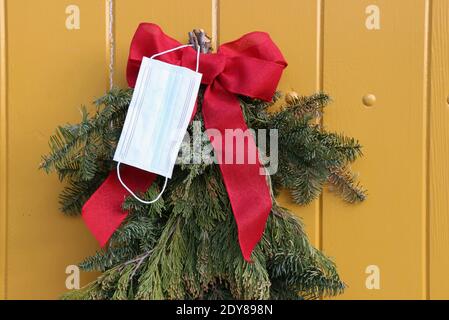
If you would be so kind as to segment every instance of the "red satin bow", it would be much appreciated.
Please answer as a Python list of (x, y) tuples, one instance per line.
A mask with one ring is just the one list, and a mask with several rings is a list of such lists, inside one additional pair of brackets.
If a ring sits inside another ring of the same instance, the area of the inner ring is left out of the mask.
[[(225, 138), (225, 129), (248, 130), (236, 95), (243, 95), (268, 101), (272, 99), (283, 70), (287, 64), (282, 54), (267, 33), (255, 32), (245, 35), (237, 40), (221, 45), (216, 54), (201, 54), (199, 72), (203, 74), (202, 83), (207, 86), (202, 106), (203, 119), (206, 129), (217, 129)], [(245, 260), (250, 261), (252, 251), (261, 238), (272, 206), (270, 193), (265, 178), (259, 171), (261, 166), (256, 156), (256, 162), (252, 165), (245, 160), (245, 164), (231, 164), (221, 163), (220, 167), (237, 225), (240, 247)], [(126, 216), (121, 211), (120, 204), (127, 193), (118, 182), (114, 171), (83, 207), (83, 217), (88, 227), (103, 246)], [(160, 27), (154, 24), (142, 23), (138, 27), (131, 44), (127, 70), (127, 79), (130, 87), (134, 87), (142, 59), (163, 51), (179, 46), (179, 42), (164, 34)], [(159, 56), (160, 60), (171, 64), (184, 66), (194, 70), (196, 63), (196, 52), (192, 47)], [(150, 186), (155, 177), (129, 167), (128, 172), (124, 172), (125, 181), (134, 181), (136, 188), (144, 189)], [(214, 139), (210, 138), (217, 155), (223, 155), (225, 150), (225, 139)], [(244, 151), (256, 149), (254, 139), (245, 139)]]

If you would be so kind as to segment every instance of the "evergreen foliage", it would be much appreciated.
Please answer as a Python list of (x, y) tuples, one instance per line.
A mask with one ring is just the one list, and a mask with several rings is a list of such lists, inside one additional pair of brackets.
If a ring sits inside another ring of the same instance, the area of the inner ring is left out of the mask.
[[(279, 205), (273, 196), (282, 188), (288, 188), (297, 204), (308, 204), (319, 196), (325, 185), (351, 203), (365, 200), (365, 193), (348, 167), (361, 153), (361, 145), (354, 139), (326, 131), (320, 124), (323, 109), (331, 100), (324, 92), (307, 97), (297, 97), (288, 103), (278, 100), (281, 107), (273, 111), (274, 102), (268, 103), (240, 96), (242, 110), (250, 129), (279, 129), (279, 171), (271, 177), (273, 205), (262, 240), (253, 252), (251, 264), (244, 261), (238, 245), (236, 225), (218, 165), (204, 164), (177, 165), (166, 191), (159, 201), (149, 206), (140, 203), (130, 196), (125, 201), (122, 207), (130, 213), (120, 228), (114, 233), (107, 247), (81, 262), (82, 270), (103, 272), (99, 278), (85, 287), (65, 294), (65, 299), (314, 299), (341, 294), (345, 287), (333, 262), (310, 244), (301, 221)], [(46, 172), (56, 171), (60, 179), (68, 183), (60, 196), (61, 210), (68, 214), (79, 214), (84, 203), (103, 181), (115, 165), (112, 159), (132, 94), (132, 89), (114, 89), (96, 101), (96, 111), (91, 115), (83, 108), (81, 123), (60, 126), (50, 140), (50, 154), (44, 157), (41, 166)], [(159, 178), (142, 197), (152, 200), (159, 192), (163, 181)], [(200, 92), (199, 107), (195, 120), (202, 121), (201, 112), (202, 91)], [(204, 145), (210, 144), (208, 139), (200, 141)], [(193, 130), (197, 122), (190, 125), (189, 131)], [(274, 100), (281, 98), (278, 93)]]

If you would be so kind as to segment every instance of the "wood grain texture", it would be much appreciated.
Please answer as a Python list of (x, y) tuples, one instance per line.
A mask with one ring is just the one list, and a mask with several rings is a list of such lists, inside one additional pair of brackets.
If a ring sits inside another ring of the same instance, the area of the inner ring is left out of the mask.
[[(88, 104), (103, 93), (106, 86), (104, 74), (106, 66), (105, 60), (104, 29), (104, 7), (104, 1), (81, 0), (76, 2), (80, 9), (80, 30), (66, 30), (66, 7), (74, 2), (63, 0), (6, 0), (6, 29), (8, 42), (7, 51), (8, 62), (6, 71), (8, 79), (7, 96), (7, 143), (8, 147), (7, 196), (7, 259), (6, 272), (7, 278), (6, 299), (55, 299), (65, 291), (66, 266), (80, 262), (85, 256), (93, 253), (97, 245), (80, 218), (68, 218), (59, 212), (57, 198), (62, 186), (55, 175), (46, 176), (44, 172), (38, 170), (41, 155), (49, 152), (48, 139), (58, 125), (68, 122), (80, 121), (80, 104)], [(82, 274), (81, 279), (83, 283), (91, 279), (93, 275)]]
[[(262, 0), (228, 0), (220, 1), (219, 38), (221, 43), (237, 39), (247, 32), (258, 31), (268, 32), (274, 41), (280, 48), (289, 64), (283, 75), (279, 88), (285, 91), (294, 90), (301, 94), (309, 94), (319, 90), (320, 76), (320, 32), (319, 28), (320, 20), (320, 1), (311, 0), (305, 1), (298, 1), (282, 0), (278, 1)], [(280, 197), (281, 204), (293, 211), (304, 220), (309, 237), (315, 245), (319, 246), (321, 237), (320, 212), (320, 202), (316, 201), (308, 207), (296, 206), (291, 199), (289, 192), (285, 190)]]
[[(347, 205), (331, 194), (325, 194), (323, 206), (323, 240), (325, 252), (334, 257), (343, 278), (349, 286), (342, 298), (357, 299), (419, 299), (425, 297), (426, 288), (422, 280), (426, 277), (425, 260), (425, 230), (423, 226), (426, 216), (425, 194), (426, 190), (426, 106), (425, 96), (426, 60), (426, 35), (425, 17), (426, 1), (418, 0), (403, 1), (371, 0), (329, 0), (325, 2), (324, 41), (324, 88), (334, 98), (335, 104), (327, 110), (325, 125), (359, 139), (364, 146), (364, 158), (356, 162), (352, 169), (361, 174), (361, 181), (369, 190), (368, 200), (360, 205)], [(369, 30), (365, 27), (366, 7), (374, 3), (380, 8), (380, 30)], [(368, 265), (377, 265), (380, 269), (380, 290), (368, 289), (365, 285), (366, 277), (365, 271)], [(378, 98), (374, 106), (368, 108), (362, 104), (362, 96), (372, 93)]]
[(449, 266), (449, 173), (448, 165), (449, 161), (449, 2), (445, 0), (434, 0), (432, 4), (432, 18), (431, 51), (430, 60), (431, 66), (430, 111), (430, 153), (429, 157), (430, 169), (430, 265), (430, 299), (449, 299), (449, 278), (448, 274)]
[(7, 97), (6, 93), (7, 89), (6, 66), (6, 27), (5, 0), (0, 0), (0, 300), (4, 300), (6, 297), (6, 283), (7, 279), (6, 275), (7, 243)]

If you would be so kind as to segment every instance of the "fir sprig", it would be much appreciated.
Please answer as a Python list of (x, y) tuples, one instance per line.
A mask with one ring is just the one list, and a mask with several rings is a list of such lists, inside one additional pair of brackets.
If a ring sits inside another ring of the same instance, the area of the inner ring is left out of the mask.
[[(346, 287), (339, 277), (335, 263), (312, 246), (305, 233), (302, 223), (285, 209), (279, 207), (274, 198), (272, 211), (268, 219), (262, 240), (253, 252), (251, 265), (243, 260), (237, 240), (237, 229), (228, 197), (218, 166), (211, 162), (176, 166), (171, 180), (161, 200), (150, 206), (143, 205), (130, 196), (123, 204), (123, 209), (130, 213), (110, 240), (108, 246), (82, 262), (80, 268), (90, 271), (95, 270), (104, 272), (99, 278), (85, 287), (65, 294), (64, 299), (315, 299), (340, 294)], [(273, 102), (269, 103), (240, 96), (243, 113), (250, 129), (277, 129), (279, 133), (279, 169), (271, 179), (274, 191), (284, 188), (290, 189), (294, 202), (305, 205), (316, 199), (326, 185), (350, 203), (364, 200), (366, 195), (348, 166), (362, 154), (360, 144), (355, 139), (327, 131), (319, 124), (323, 109), (330, 101), (328, 94), (320, 93), (305, 97), (298, 96), (283, 103), (278, 92)], [(96, 101), (96, 109), (91, 115), (83, 108), (81, 123), (61, 126), (50, 140), (50, 154), (44, 157), (40, 167), (48, 172), (56, 171), (60, 179), (68, 183), (60, 198), (62, 212), (79, 213), (84, 203), (105, 179), (114, 165), (111, 160), (117, 144), (133, 91), (115, 89)], [(161, 181), (157, 180), (142, 197), (153, 199), (160, 191)], [(196, 120), (200, 122), (200, 129), (204, 130), (201, 114), (202, 91), (200, 91)], [(211, 147), (208, 138), (197, 142), (203, 147)], [(274, 101), (281, 106), (275, 111), (271, 111)], [(197, 122), (189, 126), (190, 133), (198, 126)]]

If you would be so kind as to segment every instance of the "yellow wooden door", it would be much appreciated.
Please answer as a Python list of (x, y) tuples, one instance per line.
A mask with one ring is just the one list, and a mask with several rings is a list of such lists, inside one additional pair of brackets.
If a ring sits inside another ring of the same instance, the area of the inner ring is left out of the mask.
[[(449, 3), (445, 0), (175, 0), (158, 1), (138, 0), (0, 0), (0, 89), (0, 298), (56, 298), (65, 291), (66, 267), (93, 253), (98, 247), (79, 218), (66, 217), (58, 212), (57, 196), (62, 187), (55, 176), (48, 176), (37, 170), (41, 154), (48, 152), (47, 141), (57, 124), (79, 119), (79, 105), (88, 103), (108, 90), (110, 75), (115, 85), (126, 86), (125, 70), (129, 44), (137, 25), (142, 21), (158, 23), (169, 34), (182, 42), (186, 42), (186, 33), (194, 28), (203, 28), (214, 37), (214, 43), (225, 43), (253, 30), (268, 31), (288, 59), (289, 66), (281, 82), (281, 89), (307, 94), (320, 90), (329, 91), (334, 101), (325, 114), (323, 122), (327, 128), (344, 132), (362, 140), (365, 156), (352, 167), (370, 192), (367, 201), (353, 207), (327, 192), (316, 202), (305, 208), (291, 204), (286, 190), (281, 197), (281, 202), (304, 219), (312, 242), (335, 259), (348, 288), (342, 299), (406, 299), (449, 298), (449, 279), (446, 275), (449, 265), (449, 172), (447, 168), (449, 149)], [(82, 284), (91, 280), (96, 274), (81, 274)], [(113, 66), (112, 76), (109, 69), (111, 62)]]
[(448, 171), (449, 149), (449, 16), (449, 2), (444, 0), (434, 0), (431, 4), (431, 31), (428, 35), (430, 41), (429, 72), (426, 83), (428, 92), (427, 101), (429, 111), (428, 128), (428, 150), (427, 159), (428, 163), (427, 202), (426, 247), (428, 251), (427, 269), (429, 297), (433, 299), (449, 299), (449, 278), (447, 274), (449, 269), (449, 175)]
[[(417, 299), (426, 297), (426, 250), (425, 246), (426, 194), (426, 141), (427, 109), (425, 78), (427, 66), (426, 59), (427, 51), (426, 34), (428, 26), (426, 14), (426, 2), (421, 0), (401, 1), (376, 1), (380, 14), (380, 29), (369, 30), (365, 25), (366, 19), (365, 10), (373, 1), (327, 1), (325, 9), (324, 89), (332, 93), (336, 103), (329, 109), (325, 122), (329, 128), (341, 130), (363, 141), (365, 158), (353, 167), (362, 174), (362, 179), (369, 189), (369, 200), (361, 206), (348, 206), (329, 195), (324, 196), (324, 249), (335, 256), (343, 276), (350, 275), (352, 282), (347, 293), (352, 297), (387, 298), (404, 298)], [(367, 290), (365, 270), (371, 265), (378, 266), (381, 278), (380, 289)], [(371, 106), (363, 105), (363, 97), (369, 94), (376, 96), (376, 102)]]

